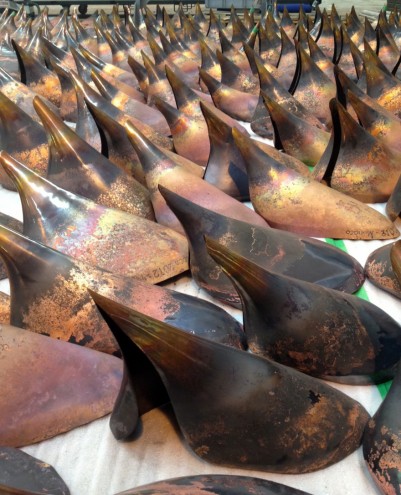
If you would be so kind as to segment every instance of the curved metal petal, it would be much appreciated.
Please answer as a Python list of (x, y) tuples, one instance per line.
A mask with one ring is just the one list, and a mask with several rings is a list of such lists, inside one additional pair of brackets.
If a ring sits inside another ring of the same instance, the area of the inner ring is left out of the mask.
[(34, 103), (36, 110), (42, 121), (48, 136), (48, 142), (50, 151), (47, 178), (55, 184), (64, 189), (92, 200), (104, 206), (117, 209), (152, 220), (154, 220), (154, 214), (147, 189), (131, 176), (116, 166), (95, 150), (81, 138), (56, 115), (50, 110), (44, 102), (37, 98)]
[(317, 166), (317, 170), (326, 167), (323, 177), (331, 187), (363, 202), (370, 203), (387, 201), (394, 189), (400, 174), (399, 164), (401, 160), (401, 154), (397, 151), (387, 147), (382, 140), (377, 139), (359, 125), (338, 101), (334, 99), (330, 102), (333, 124), (333, 132), (330, 145)]
[(336, 86), (322, 71), (301, 46), (298, 45), (299, 65), (299, 76), (295, 88), (292, 92), (294, 97), (301, 103), (323, 123), (329, 128), (331, 127), (331, 119), (329, 107), (329, 101), (336, 96)]
[[(23, 229), (23, 223), (18, 220), (12, 217), (1, 212), (0, 213), (0, 224), (17, 232), (22, 233)], [(0, 280), (8, 277), (7, 271), (5, 266), (3, 264), (1, 258), (0, 261)]]
[[(24, 161), (31, 169), (44, 176), (46, 175), (49, 156), (46, 134), (42, 126), (36, 122), (16, 104), (1, 92), (0, 93), (0, 148), (12, 155), (15, 159)], [(15, 191), (14, 186), (4, 171), (0, 171), (0, 184)]]
[(390, 112), (383, 108), (379, 111), (379, 107), (372, 107), (370, 106), (351, 91), (348, 91), (348, 100), (362, 125), (367, 131), (375, 137), (380, 139), (387, 146), (401, 152), (401, 143), (399, 137), (401, 134), (401, 120), (396, 117)]
[(354, 292), (360, 287), (364, 279), (362, 267), (353, 258), (341, 251), (325, 243), (284, 231), (257, 226), (230, 218), (202, 207), (159, 185), (160, 191), (170, 207), (180, 220), (185, 230), (190, 247), (190, 266), (193, 277), (198, 284), (212, 295), (226, 303), (239, 306), (239, 299), (231, 283), (218, 266), (207, 253), (204, 239), (205, 235), (237, 251), (264, 268), (327, 287), (348, 292)]
[(308, 495), (307, 493), (284, 485), (280, 483), (249, 477), (234, 475), (195, 475), (165, 480), (139, 487), (119, 493), (118, 495), (185, 495), (189, 493), (193, 495), (201, 495), (203, 491), (209, 495), (218, 495), (225, 492), (231, 495)]
[(200, 69), (199, 73), (202, 80), (207, 87), (212, 97), (214, 103), (217, 108), (227, 114), (234, 119), (236, 119), (247, 122), (251, 122), (253, 116), (258, 102), (259, 97), (253, 94), (246, 93), (229, 87), (216, 80), (206, 72)]
[(399, 412), (400, 404), (401, 374), (401, 367), (399, 364), (397, 374), (394, 379), (390, 389), (378, 410), (367, 424), (363, 439), (363, 454), (370, 473), (383, 494), (387, 495), (399, 493), (401, 470), (401, 424)]
[(393, 224), (384, 216), (366, 205), (354, 199), (306, 177), (272, 160), (267, 164), (261, 152), (250, 139), (233, 129), (233, 134), (235, 141), (246, 161), (250, 188), (251, 201), (256, 211), (266, 219), (271, 226), (310, 236), (321, 237), (361, 239), (385, 239), (398, 237), (399, 233)]
[(22, 200), (24, 217), (24, 234), (45, 244), (81, 260), (110, 271), (154, 283), (167, 279), (188, 269), (188, 247), (185, 238), (174, 231), (146, 219), (117, 210), (101, 206), (87, 199), (66, 191), (43, 179), (3, 152), (0, 156), (1, 163), (16, 184)]
[(10, 297), (6, 294), (0, 291), (0, 323), (10, 324)]
[(396, 297), (401, 298), (401, 286), (394, 271), (390, 255), (391, 249), (394, 244), (390, 243), (375, 250), (369, 255), (366, 261), (364, 270), (367, 277), (371, 283), (383, 290), (390, 293)]
[(2, 446), (0, 449), (0, 490), (5, 494), (12, 493), (24, 495), (28, 493), (51, 493), (55, 495), (70, 495), (70, 491), (55, 469), (50, 465), (22, 451), (15, 448)]
[(217, 211), (224, 212), (231, 217), (246, 220), (253, 224), (264, 225), (265, 221), (244, 205), (200, 178), (198, 173), (190, 173), (156, 147), (135, 128), (127, 124), (126, 128), (131, 142), (139, 157), (146, 175), (147, 184), (150, 191), (156, 217), (161, 224), (168, 225), (182, 233), (182, 227), (176, 217), (167, 206), (158, 189), (159, 184), (174, 190), (179, 190), (190, 199), (202, 205)]
[(59, 107), (61, 103), (61, 86), (58, 78), (54, 73), (49, 70), (30, 53), (19, 45), (13, 40), (12, 43), (18, 57), (21, 75), (21, 82), (37, 93), (45, 98), (50, 102), (57, 107)]
[[(0, 417), (0, 441), (3, 446), (24, 446), (50, 438), (108, 414), (111, 410), (120, 385), (122, 374), (122, 363), (120, 359), (82, 347), (14, 327), (1, 325), (0, 330), (2, 340), (1, 361), (1, 371), (3, 392), (0, 397), (0, 406), (2, 413)], [(18, 421), (13, 420), (17, 415)]]
[(381, 383), (392, 378), (401, 352), (401, 328), (396, 321), (382, 310), (369, 302), (357, 297), (278, 273), (276, 270), (266, 269), (237, 252), (212, 239), (206, 238), (207, 251), (220, 265), (233, 282), (241, 298), (244, 314), (244, 328), (250, 349), (253, 353), (264, 356), (308, 374), (336, 382), (355, 384)]
[[(185, 333), (92, 292), (91, 293), (114, 333), (126, 335), (148, 355), (161, 375), (171, 400), (179, 425), (190, 448), (199, 456), (208, 461), (233, 467), (252, 468), (284, 473), (298, 473), (312, 471), (329, 465), (343, 458), (358, 447), (368, 415), (360, 404), (315, 379), (265, 359)], [(252, 425), (252, 436), (249, 432), (243, 425)], [(273, 393), (276, 400), (267, 399)], [(231, 386), (235, 375), (235, 388)], [(249, 380), (250, 373), (254, 379)]]
[(285, 108), (286, 106), (279, 104), (265, 93), (261, 92), (265, 104), (273, 124), (275, 147), (305, 163), (306, 165), (313, 166), (319, 161), (325, 150), (330, 139), (330, 134), (324, 130), (313, 125)]

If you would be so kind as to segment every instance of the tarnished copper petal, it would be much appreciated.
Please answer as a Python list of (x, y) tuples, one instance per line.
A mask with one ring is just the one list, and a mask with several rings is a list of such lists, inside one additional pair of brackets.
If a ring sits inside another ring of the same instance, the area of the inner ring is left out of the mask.
[(2, 446), (0, 449), (0, 489), (4, 494), (13, 493), (19, 494), (32, 493), (51, 493), (55, 495), (70, 495), (69, 489), (57, 472), (52, 466), (16, 448)]
[[(272, 161), (267, 165), (261, 151), (256, 147), (250, 139), (233, 129), (233, 134), (235, 141), (246, 161), (250, 188), (251, 200), (256, 211), (266, 219), (271, 226), (310, 236), (338, 238), (365, 239), (385, 239), (398, 237), (399, 233), (393, 224), (385, 217), (376, 211), (360, 202), (298, 173), (276, 162)], [(312, 206), (318, 201), (316, 208)], [(328, 217), (331, 221), (327, 222)]]
[(384, 291), (388, 292), (396, 297), (401, 298), (401, 286), (395, 273), (393, 267), (390, 257), (390, 253), (392, 248), (393, 243), (391, 243), (374, 250), (368, 257), (365, 264), (365, 273), (370, 282)]
[(222, 267), (225, 273), (230, 276), (241, 297), (244, 314), (244, 327), (250, 349), (255, 353), (264, 356), (313, 376), (319, 376), (331, 381), (354, 384), (380, 383), (393, 377), (395, 364), (398, 362), (401, 349), (401, 328), (396, 321), (379, 308), (368, 302), (357, 297), (288, 276), (254, 262), (246, 255), (241, 255), (235, 248), (231, 249), (212, 239), (207, 238), (206, 243), (209, 253)]
[(22, 198), (24, 214), (24, 233), (30, 237), (88, 263), (118, 273), (154, 283), (167, 279), (188, 269), (188, 246), (185, 238), (174, 231), (146, 219), (117, 210), (101, 206), (87, 199), (68, 192), (41, 178), (19, 163), (4, 154), (1, 158), (1, 163), (15, 182)]
[[(297, 473), (315, 470), (336, 462), (358, 447), (368, 415), (361, 405), (348, 397), (312, 378), (262, 358), (185, 333), (99, 295), (91, 293), (113, 331), (127, 336), (146, 353), (162, 375), (180, 427), (189, 446), (197, 455), (208, 461), (233, 467), (254, 468), (285, 473)], [(252, 424), (253, 434), (251, 440), (243, 424)], [(287, 422), (280, 421), (282, 410), (286, 411)], [(231, 386), (230, 379), (234, 375), (236, 379), (235, 391)], [(275, 401), (267, 400), (269, 392), (275, 394)], [(318, 400), (311, 401), (311, 391)], [(302, 439), (295, 433), (302, 430)], [(324, 429), (320, 424), (324, 417)], [(249, 381), (249, 373), (254, 377)], [(305, 429), (305, 421), (309, 427)]]
[(276, 482), (236, 475), (195, 475), (165, 480), (149, 484), (122, 492), (116, 495), (154, 495), (162, 493), (165, 495), (185, 495), (189, 492), (193, 495), (201, 495), (206, 492), (209, 495), (218, 495), (226, 490), (232, 495), (271, 495), (275, 492), (284, 495), (308, 495), (307, 493)]
[(85, 197), (107, 207), (120, 209), (129, 213), (149, 219), (154, 221), (154, 214), (147, 189), (134, 178), (115, 165), (95, 150), (81, 138), (56, 115), (52, 112), (44, 102), (38, 98), (34, 101), (35, 108), (41, 118), (48, 135), (48, 142), (50, 150), (47, 178), (55, 184), (67, 190)]
[(285, 106), (278, 103), (262, 92), (262, 96), (267, 109), (273, 122), (275, 147), (294, 157), (310, 166), (316, 165), (327, 147), (330, 137), (329, 133), (311, 124), (302, 118), (298, 117), (293, 113), (287, 110)]
[(368, 423), (363, 438), (363, 455), (369, 471), (381, 492), (386, 495), (391, 495), (396, 494), (400, 486), (401, 464), (401, 425), (400, 416), (398, 412), (400, 405), (401, 368), (399, 363), (397, 373), (385, 398), (377, 411)]
[(121, 381), (122, 371), (122, 361), (115, 357), (14, 327), (0, 325), (0, 331), (2, 343), (1, 358), (2, 365), (1, 369), (3, 392), (0, 397), (1, 414), (0, 419), (0, 441), (3, 446), (22, 446), (41, 441), (52, 437), (105, 415), (111, 411)]

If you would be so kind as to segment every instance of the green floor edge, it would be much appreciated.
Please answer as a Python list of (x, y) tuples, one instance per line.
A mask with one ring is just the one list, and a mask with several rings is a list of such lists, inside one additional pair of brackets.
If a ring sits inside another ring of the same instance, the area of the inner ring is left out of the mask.
[[(387, 394), (387, 393), (390, 388), (392, 382), (389, 381), (376, 386), (378, 389), (383, 400)], [(347, 250), (345, 244), (343, 240), (337, 240), (326, 238), (325, 241), (329, 244), (333, 245), (346, 252)], [(363, 286), (354, 294), (357, 296), (369, 302), (368, 296), (364, 287)]]

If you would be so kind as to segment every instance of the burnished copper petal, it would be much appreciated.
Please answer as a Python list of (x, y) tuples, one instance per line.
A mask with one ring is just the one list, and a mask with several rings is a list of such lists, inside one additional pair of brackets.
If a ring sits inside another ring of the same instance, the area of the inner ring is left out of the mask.
[(209, 253), (222, 267), (225, 273), (229, 275), (241, 297), (244, 314), (244, 327), (250, 349), (256, 354), (264, 356), (313, 376), (323, 377), (331, 381), (354, 384), (380, 383), (392, 378), (401, 350), (401, 328), (396, 321), (379, 308), (369, 302), (357, 297), (293, 278), (262, 267), (237, 251), (215, 241), (207, 238), (206, 243)]
[[(316, 127), (323, 128), (325, 126), (297, 100), (284, 88), (255, 56), (255, 62), (258, 72), (261, 90), (274, 100), (293, 114), (305, 120)], [(270, 139), (274, 137), (273, 125), (271, 121), (270, 115), (264, 103), (262, 93), (259, 98), (258, 104), (252, 119), (252, 129), (259, 134)]]
[(355, 111), (361, 124), (369, 133), (383, 141), (387, 146), (401, 152), (401, 143), (399, 137), (401, 134), (401, 120), (396, 117), (391, 113), (383, 108), (379, 110), (379, 107), (372, 107), (362, 100), (351, 91), (348, 91), (348, 100), (352, 107)]
[[(1, 373), (3, 390), (0, 399), (1, 414), (0, 419), (0, 441), (3, 446), (23, 446), (47, 439), (108, 414), (111, 410), (118, 391), (122, 374), (122, 362), (118, 358), (17, 328), (0, 324), (0, 331), (3, 344), (1, 353), (2, 357)], [(18, 421), (12, 420), (18, 416)]]
[(21, 495), (33, 493), (38, 494), (47, 492), (56, 495), (70, 495), (70, 491), (55, 469), (50, 465), (16, 448), (2, 446), (0, 449), (0, 489), (4, 495), (12, 494)]
[(258, 102), (258, 96), (231, 88), (223, 84), (215, 79), (206, 72), (200, 69), (199, 73), (202, 80), (207, 86), (216, 107), (227, 114), (231, 117), (242, 121), (251, 122), (254, 113)]
[(142, 53), (143, 62), (146, 70), (148, 79), (147, 98), (147, 104), (154, 107), (154, 97), (157, 96), (171, 105), (176, 106), (174, 95), (170, 84), (165, 73), (165, 71), (155, 65), (148, 56)]
[(42, 37), (42, 46), (46, 60), (49, 61), (49, 57), (51, 56), (55, 58), (67, 69), (76, 70), (76, 65), (73, 57), (71, 53), (60, 48), (55, 44), (51, 41), (44, 37)]
[(362, 65), (362, 55), (350, 38), (347, 32), (346, 28), (343, 23), (341, 27), (342, 47), (340, 57), (337, 63), (338, 66), (352, 81), (356, 82), (360, 73)]
[[(41, 122), (33, 108), (33, 100), (37, 93), (27, 86), (17, 80), (4, 70), (2, 65), (0, 68), (0, 92), (7, 97), (19, 107), (23, 111), (29, 115), (34, 121)], [(57, 111), (57, 107), (53, 106), (54, 111)]]
[(88, 50), (83, 47), (80, 47), (80, 51), (94, 66), (117, 79), (125, 83), (134, 87), (138, 87), (138, 81), (132, 71), (127, 71), (120, 68), (113, 64), (104, 62), (104, 61)]
[(363, 282), (362, 267), (354, 260), (339, 250), (321, 242), (287, 232), (254, 225), (232, 219), (202, 207), (159, 185), (160, 191), (170, 207), (180, 220), (185, 230), (190, 246), (190, 268), (195, 281), (213, 296), (231, 305), (239, 305), (239, 298), (232, 284), (207, 253), (204, 238), (205, 234), (228, 247), (236, 250), (259, 265), (272, 270), (324, 286), (353, 293)]
[(125, 122), (130, 121), (136, 126), (147, 136), (152, 139), (153, 142), (163, 147), (171, 149), (172, 145), (171, 139), (157, 132), (149, 125), (131, 116), (126, 114), (113, 105), (94, 90), (77, 76), (77, 74), (72, 71), (70, 73), (77, 86), (82, 90), (88, 105), (96, 106), (106, 113), (120, 124), (124, 125)]
[[(41, 175), (46, 176), (49, 153), (47, 144), (46, 133), (41, 125), (33, 120), (4, 94), (0, 91), (0, 148), (10, 154), (18, 160), (24, 161), (26, 165), (34, 170)], [(0, 184), (10, 189), (14, 189), (14, 185), (3, 171), (0, 171)]]
[(401, 117), (400, 103), (401, 99), (401, 82), (396, 78), (394, 76), (388, 75), (379, 69), (376, 65), (369, 63), (365, 63), (365, 67), (367, 83), (367, 94), (371, 97), (375, 99), (378, 103), (398, 117)]
[(41, 63), (36, 58), (23, 48), (13, 41), (13, 45), (18, 57), (21, 75), (21, 82), (28, 86), (29, 88), (50, 101), (53, 105), (60, 106), (61, 100), (61, 88), (58, 77)]
[(387, 69), (392, 72), (397, 63), (399, 59), (401, 54), (390, 32), (389, 31), (385, 32), (383, 28), (379, 24), (376, 30), (377, 34), (378, 48), (378, 56)]
[(230, 217), (243, 219), (255, 224), (264, 225), (264, 221), (247, 207), (218, 189), (218, 188), (201, 179), (198, 174), (191, 173), (159, 150), (136, 129), (132, 126), (126, 125), (127, 131), (131, 142), (139, 156), (146, 175), (147, 182), (151, 195), (156, 217), (161, 224), (168, 225), (182, 233), (182, 227), (176, 217), (167, 206), (158, 189), (159, 184), (174, 190), (180, 191), (193, 201), (216, 211), (225, 212)]
[(391, 247), (390, 254), (391, 264), (398, 281), (400, 282), (401, 280), (401, 246), (399, 241), (396, 241)]
[(232, 136), (232, 127), (219, 118), (212, 106), (201, 102), (200, 105), (208, 127), (210, 146), (210, 154), (203, 178), (227, 194), (241, 201), (249, 201), (249, 190), (246, 169), (242, 156), (234, 144)]
[(326, 169), (323, 179), (327, 180), (330, 186), (363, 202), (370, 203), (387, 201), (395, 186), (400, 174), (399, 165), (401, 158), (400, 153), (387, 147), (382, 141), (374, 137), (360, 126), (337, 100), (333, 99), (330, 103), (333, 122), (333, 136), (329, 147), (331, 151), (324, 154), (317, 168), (321, 168), (323, 161)]
[[(246, 161), (250, 188), (251, 201), (256, 211), (266, 219), (271, 226), (305, 235), (320, 237), (363, 239), (385, 239), (399, 237), (399, 232), (386, 217), (364, 204), (354, 199), (304, 176), (272, 160), (267, 164), (262, 153), (253, 143), (250, 139), (233, 129), (233, 134), (235, 141)], [(313, 206), (317, 201), (319, 206)], [(327, 222), (328, 217), (331, 221)]]
[(157, 132), (167, 136), (170, 135), (170, 130), (166, 121), (162, 114), (157, 110), (140, 101), (134, 99), (129, 95), (115, 88), (99, 74), (92, 70), (92, 78), (101, 94), (105, 98), (113, 105), (126, 114), (133, 118), (138, 120), (151, 127)]
[(189, 493), (192, 495), (201, 495), (206, 492), (209, 495), (218, 495), (225, 491), (233, 495), (273, 495), (274, 493), (284, 495), (308, 495), (307, 493), (276, 482), (261, 479), (235, 475), (195, 475), (165, 480), (149, 484), (122, 492), (116, 495), (161, 495), (185, 495)]
[(165, 102), (156, 96), (154, 102), (156, 106), (164, 115), (169, 125), (173, 139), (174, 147), (177, 153), (200, 165), (205, 166), (207, 162), (210, 152), (210, 145), (208, 137), (207, 125), (203, 117), (190, 117), (183, 112)]
[(316, 40), (319, 47), (330, 61), (336, 61), (336, 46), (335, 39), (333, 31), (329, 17), (326, 9), (324, 9), (322, 15), (320, 26), (320, 31)]
[(259, 94), (259, 86), (258, 79), (251, 75), (249, 75), (240, 70), (231, 60), (226, 57), (218, 50), (217, 50), (216, 54), (221, 67), (221, 83), (227, 86), (240, 91), (256, 95)]
[(259, 31), (259, 55), (263, 61), (267, 61), (273, 65), (277, 65), (280, 56), (281, 46), (281, 39), (278, 34), (279, 31), (276, 31), (268, 25), (266, 20), (266, 29), (260, 28)]
[(401, 425), (400, 416), (398, 413), (400, 405), (401, 371), (401, 367), (399, 363), (397, 372), (392, 383), (391, 387), (379, 408), (368, 423), (363, 438), (363, 455), (370, 473), (382, 493), (386, 495), (398, 494), (400, 487), (401, 465)]
[(88, 107), (83, 92), (74, 79), (72, 79), (73, 85), (75, 90), (77, 103), (77, 121), (75, 127), (75, 132), (85, 141), (96, 150), (100, 152), (102, 151), (102, 140), (99, 129), (96, 124), (95, 120)]
[(42, 121), (48, 135), (50, 154), (47, 174), (47, 178), (55, 184), (62, 188), (92, 200), (104, 206), (120, 209), (129, 213), (149, 219), (154, 221), (154, 214), (147, 189), (134, 178), (116, 166), (82, 139), (56, 115), (49, 109), (43, 101), (38, 98), (34, 101), (35, 108)]
[(326, 148), (330, 138), (330, 134), (322, 129), (310, 124), (310, 123), (287, 110), (285, 106), (278, 103), (262, 92), (263, 99), (273, 124), (274, 132), (274, 140), (276, 148), (282, 149), (288, 154), (310, 166), (314, 166), (318, 162)]
[(51, 55), (47, 55), (48, 62), (59, 79), (61, 87), (61, 97), (59, 113), (62, 119), (71, 122), (77, 122), (78, 117), (77, 98), (75, 88), (71, 74), (71, 70), (66, 68), (58, 59)]
[(365, 264), (365, 273), (370, 282), (384, 291), (388, 292), (396, 297), (401, 298), (401, 286), (394, 271), (390, 257), (390, 253), (393, 245), (393, 242), (375, 250), (369, 255)]
[(331, 126), (331, 119), (329, 107), (329, 101), (336, 96), (336, 87), (332, 81), (321, 71), (317, 65), (306, 52), (302, 47), (298, 45), (299, 62), (300, 66), (299, 71), (299, 77), (295, 88), (292, 92), (294, 97), (299, 101), (324, 124), (329, 127)]
[(6, 294), (0, 291), (0, 323), (4, 323), (9, 324), (10, 322), (10, 297)]
[[(6, 226), (6, 227), (18, 232), (22, 232), (23, 228), (23, 223), (18, 220), (12, 217), (1, 212), (0, 213), (0, 225)], [(7, 273), (6, 268), (3, 264), (1, 258), (0, 261), (0, 280), (8, 277)]]
[(281, 83), (286, 87), (290, 87), (294, 76), (296, 71), (297, 63), (297, 52), (294, 44), (285, 31), (281, 26), (280, 30), (281, 44), (281, 48), (280, 55), (277, 66), (280, 69), (286, 74), (286, 81)]
[[(317, 380), (262, 358), (185, 333), (92, 292), (95, 301), (101, 309), (111, 328), (117, 334), (125, 334), (147, 354), (162, 375), (180, 427), (189, 446), (197, 455), (210, 462), (233, 467), (253, 468), (284, 473), (297, 473), (315, 470), (336, 462), (358, 447), (368, 415), (361, 405)], [(247, 429), (242, 426), (252, 424), (253, 435), (251, 441)], [(231, 384), (232, 376), (236, 376), (236, 386), (234, 392)], [(303, 439), (299, 444), (297, 432), (303, 430)], [(267, 400), (269, 392), (275, 394), (275, 401)], [(279, 420), (284, 410), (288, 421)], [(304, 429), (305, 420), (309, 426), (314, 425), (312, 429)], [(304, 431), (313, 431), (306, 439)], [(311, 400), (311, 390), (313, 395), (318, 400)], [(325, 427), (320, 426), (323, 417)], [(249, 381), (249, 373), (254, 377)], [(278, 378), (280, 386), (275, 385)]]
[(149, 220), (120, 211), (101, 206), (85, 198), (73, 194), (58, 187), (35, 174), (18, 162), (3, 154), (1, 158), (1, 163), (16, 184), (22, 199), (24, 215), (24, 233), (32, 238), (81, 260), (117, 273), (154, 283), (167, 279), (188, 269), (188, 246), (184, 237), (170, 229), (161, 226)]
[(121, 91), (133, 99), (145, 103), (146, 99), (144, 94), (140, 91), (134, 87), (116, 79), (105, 72), (97, 68), (90, 64), (93, 78), (95, 83), (99, 83), (98, 89), (100, 90), (103, 86), (103, 81), (106, 81), (105, 87), (106, 87), (108, 91), (113, 93), (113, 96)]

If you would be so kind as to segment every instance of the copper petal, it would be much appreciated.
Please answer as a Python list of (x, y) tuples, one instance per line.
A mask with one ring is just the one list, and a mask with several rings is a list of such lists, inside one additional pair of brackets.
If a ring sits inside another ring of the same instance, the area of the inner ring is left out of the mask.
[(329, 101), (336, 96), (336, 88), (334, 84), (319, 68), (303, 48), (298, 45), (299, 61), (300, 66), (299, 71), (299, 77), (293, 95), (300, 102), (323, 123), (330, 128), (331, 123), (331, 119), (329, 107)]
[(120, 209), (129, 213), (149, 219), (154, 221), (154, 214), (147, 189), (131, 176), (116, 166), (95, 150), (81, 138), (56, 115), (48, 108), (44, 102), (37, 98), (34, 103), (36, 111), (41, 118), (47, 133), (50, 155), (48, 167), (47, 178), (55, 184), (67, 190), (92, 200), (104, 206)]
[(58, 77), (41, 63), (36, 58), (23, 48), (13, 41), (13, 45), (19, 60), (21, 75), (21, 82), (28, 86), (29, 88), (50, 101), (53, 105), (60, 106), (61, 98), (61, 88)]
[(379, 107), (372, 107), (362, 100), (351, 91), (348, 91), (348, 100), (357, 115), (359, 120), (364, 128), (375, 137), (379, 138), (387, 146), (401, 152), (401, 143), (399, 137), (401, 134), (401, 120), (396, 117), (391, 113), (383, 108), (379, 111)]
[(276, 149), (282, 149), (288, 154), (294, 157), (308, 165), (313, 166), (318, 162), (326, 148), (330, 138), (330, 134), (322, 129), (315, 126), (286, 109), (286, 107), (278, 103), (274, 100), (268, 97), (266, 93), (262, 93), (263, 98), (273, 124), (274, 130), (274, 140)]
[[(360, 404), (315, 379), (265, 359), (185, 333), (96, 294), (91, 293), (115, 334), (125, 334), (147, 354), (162, 375), (180, 427), (189, 446), (197, 455), (208, 461), (233, 467), (250, 468), (286, 473), (298, 473), (312, 471), (329, 465), (343, 458), (358, 447), (368, 415)], [(252, 425), (252, 436), (249, 432), (243, 425)], [(235, 389), (231, 385), (233, 375), (236, 382)], [(275, 401), (266, 399), (274, 393)], [(283, 414), (289, 419), (283, 422)], [(324, 417), (324, 428), (320, 425)], [(251, 372), (253, 380), (248, 380)]]
[(210, 154), (203, 178), (227, 194), (241, 201), (249, 201), (249, 190), (246, 169), (242, 156), (235, 145), (232, 136), (232, 127), (221, 120), (214, 110), (213, 106), (201, 102), (200, 105), (208, 127), (210, 146)]
[[(1, 92), (0, 93), (0, 147), (17, 159), (25, 162), (29, 168), (30, 167), (38, 173), (46, 176), (49, 153), (47, 143), (46, 134), (42, 126), (30, 118), (18, 105), (14, 103)], [(14, 186), (4, 171), (0, 171), (0, 184), (14, 190)]]
[(234, 89), (227, 86), (218, 81), (201, 69), (199, 73), (202, 80), (207, 86), (216, 107), (227, 114), (232, 118), (247, 122), (251, 122), (254, 113), (258, 102), (258, 96)]
[(393, 76), (386, 74), (375, 65), (369, 63), (365, 65), (367, 81), (367, 94), (371, 97), (375, 99), (378, 103), (398, 117), (401, 117), (400, 103), (401, 99), (401, 82)]
[(327, 168), (322, 179), (327, 179), (330, 186), (363, 202), (370, 203), (387, 201), (395, 186), (400, 174), (399, 164), (401, 159), (401, 154), (397, 151), (389, 148), (380, 140), (374, 137), (360, 126), (337, 100), (333, 99), (330, 103), (333, 122), (333, 132), (330, 145), (317, 167), (318, 171), (322, 167)]
[(401, 439), (401, 425), (399, 412), (400, 402), (401, 374), (401, 368), (399, 364), (398, 370), (390, 389), (378, 410), (367, 424), (363, 439), (363, 454), (370, 473), (382, 493), (386, 495), (391, 495), (399, 493), (400, 489), (401, 461), (401, 449), (400, 445)]
[[(246, 161), (249, 179), (251, 200), (256, 211), (266, 219), (271, 226), (310, 236), (323, 237), (361, 239), (385, 239), (398, 237), (399, 233), (393, 224), (385, 217), (366, 205), (352, 198), (301, 175), (278, 163), (273, 161), (267, 164), (260, 150), (254, 145), (250, 139), (233, 129), (233, 136)], [(313, 207), (317, 200), (319, 207)]]
[(225, 212), (230, 217), (242, 219), (251, 223), (261, 225), (266, 224), (262, 219), (247, 207), (210, 184), (203, 180), (197, 175), (190, 173), (171, 158), (167, 157), (139, 132), (134, 127), (127, 125), (127, 131), (133, 145), (139, 156), (146, 175), (147, 184), (151, 194), (156, 217), (160, 223), (170, 226), (182, 232), (182, 228), (176, 217), (166, 205), (158, 190), (158, 183), (174, 190), (179, 190), (191, 200), (216, 211)]
[(53, 467), (50, 465), (20, 450), (10, 447), (0, 447), (0, 489), (5, 495), (12, 493), (23, 495), (30, 493), (51, 493), (55, 495), (70, 495), (69, 489)]
[(308, 495), (307, 493), (281, 484), (276, 482), (243, 476), (231, 475), (195, 475), (165, 480), (121, 492), (117, 495), (184, 495), (191, 493), (191, 495), (200, 495), (203, 493), (210, 495), (218, 495), (225, 491), (231, 495)]
[(16, 183), (22, 199), (24, 214), (24, 233), (32, 238), (91, 264), (118, 273), (154, 283), (164, 280), (188, 269), (188, 247), (185, 238), (172, 230), (140, 217), (101, 206), (91, 201), (68, 192), (41, 178), (7, 155), (3, 154), (0, 159), (3, 166)]
[[(23, 223), (18, 220), (12, 217), (1, 212), (0, 213), (0, 224), (6, 227), (18, 232), (22, 232), (23, 228)], [(0, 279), (3, 279), (8, 277), (8, 275), (5, 267), (1, 261), (0, 259)]]
[(0, 291), (0, 323), (4, 323), (9, 324), (10, 322), (10, 297), (6, 294)]
[(91, 76), (97, 87), (101, 95), (105, 98), (112, 104), (127, 115), (144, 123), (152, 127), (157, 132), (166, 135), (170, 135), (170, 130), (166, 121), (162, 114), (155, 109), (150, 107), (141, 101), (132, 98), (132, 96), (120, 90), (105, 79), (101, 75), (96, 69), (92, 69)]
[(381, 383), (393, 377), (394, 367), (398, 362), (401, 350), (401, 328), (396, 321), (379, 308), (360, 298), (280, 274), (275, 270), (263, 268), (245, 256), (207, 237), (206, 242), (209, 253), (231, 278), (241, 298), (244, 314), (244, 326), (249, 346), (253, 353), (264, 356), (308, 374), (336, 382), (355, 384)]
[(374, 250), (369, 256), (365, 264), (365, 273), (370, 282), (384, 291), (388, 292), (396, 297), (401, 298), (401, 286), (394, 271), (390, 257), (390, 254), (393, 244), (391, 243)]
[[(111, 410), (120, 385), (122, 368), (121, 360), (111, 356), (17, 328), (4, 325), (0, 325), (2, 348), (1, 370), (3, 389), (0, 399), (0, 406), (2, 413), (0, 417), (0, 443), (5, 446), (23, 446), (47, 439), (108, 414)], [(22, 385), (24, 392), (20, 394)]]
[(237, 251), (267, 269), (332, 288), (352, 293), (359, 288), (363, 281), (362, 269), (356, 261), (341, 251), (321, 242), (287, 232), (254, 225), (229, 218), (202, 207), (159, 185), (160, 191), (170, 207), (180, 220), (185, 230), (190, 246), (190, 268), (195, 281), (213, 296), (231, 305), (239, 305), (239, 299), (231, 283), (207, 253), (204, 240), (205, 235)]

